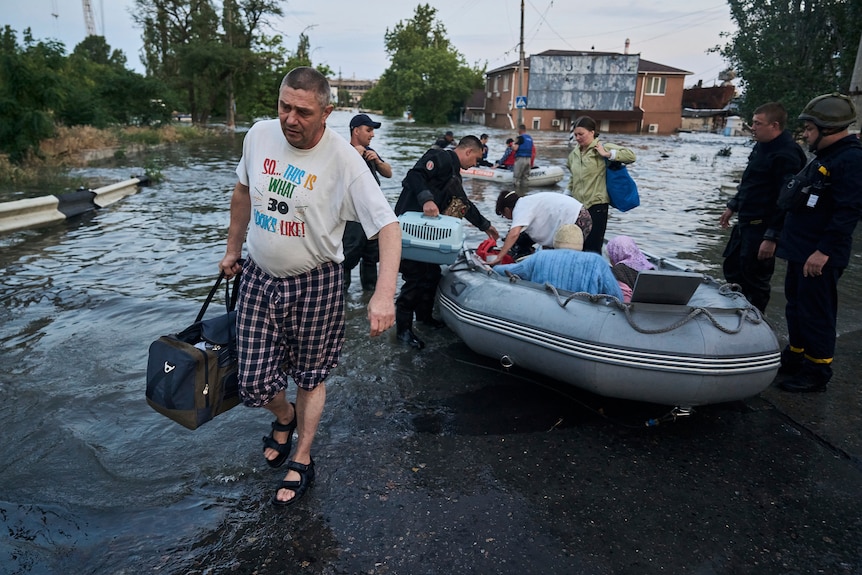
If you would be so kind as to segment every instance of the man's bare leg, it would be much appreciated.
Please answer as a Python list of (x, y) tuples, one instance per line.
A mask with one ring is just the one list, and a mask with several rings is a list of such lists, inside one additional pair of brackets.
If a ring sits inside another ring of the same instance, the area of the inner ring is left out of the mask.
[[(311, 464), (311, 449), (324, 409), (326, 394), (325, 383), (321, 383), (313, 391), (305, 390), (298, 388), (296, 402), (298, 440), (291, 460), (306, 465)], [(294, 490), (282, 488), (277, 491), (276, 498), (280, 501), (287, 501), (293, 498), (295, 494)], [(286, 481), (301, 481), (299, 473), (290, 469), (284, 479)]]
[[(295, 415), (293, 407), (286, 399), (286, 395), (283, 389), (267, 404), (263, 407), (273, 413), (279, 423), (287, 425), (292, 422)], [(273, 439), (278, 443), (285, 444), (288, 439), (288, 432), (272, 430)], [(267, 447), (264, 451), (264, 455), (267, 460), (273, 460), (279, 456), (278, 451)]]

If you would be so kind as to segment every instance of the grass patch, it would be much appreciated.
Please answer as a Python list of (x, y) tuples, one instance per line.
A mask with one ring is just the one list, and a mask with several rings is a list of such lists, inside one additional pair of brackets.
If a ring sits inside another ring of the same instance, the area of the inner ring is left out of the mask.
[(219, 131), (191, 125), (176, 125), (170, 124), (156, 128), (134, 127), (115, 127), (107, 129), (97, 129), (90, 126), (79, 126), (73, 127), (57, 126), (54, 137), (41, 141), (38, 155), (32, 154), (18, 164), (12, 164), (5, 155), (0, 155), (0, 186), (12, 186), (55, 185), (65, 181), (68, 168), (86, 166), (88, 162), (86, 153), (95, 150), (112, 150), (110, 157), (120, 159), (128, 156), (136, 149), (196, 140), (219, 135)]

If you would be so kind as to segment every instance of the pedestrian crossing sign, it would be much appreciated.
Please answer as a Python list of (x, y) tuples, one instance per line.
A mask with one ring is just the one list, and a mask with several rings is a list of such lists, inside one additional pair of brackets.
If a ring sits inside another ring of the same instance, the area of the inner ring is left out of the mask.
[(526, 108), (527, 106), (527, 97), (525, 96), (517, 96), (516, 99), (516, 108)]

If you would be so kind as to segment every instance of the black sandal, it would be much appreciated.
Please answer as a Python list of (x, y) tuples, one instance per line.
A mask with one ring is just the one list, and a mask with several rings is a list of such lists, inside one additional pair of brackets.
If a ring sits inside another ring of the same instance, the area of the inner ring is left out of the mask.
[[(315, 477), (315, 471), (313, 458), (307, 466), (292, 460), (288, 462), (287, 467), (299, 473), (300, 477), (300, 481), (282, 481), (273, 496), (272, 500), (272, 504), (279, 507), (285, 507), (293, 504), (299, 501), (313, 484)], [(278, 491), (282, 489), (287, 489), (294, 492), (294, 497), (285, 501), (277, 499)]]
[[(277, 451), (279, 455), (275, 458), (271, 460), (266, 460), (269, 466), (273, 468), (277, 468), (283, 465), (290, 453), (292, 445), (293, 434), (297, 426), (296, 408), (295, 404), (291, 403), (294, 408), (294, 419), (288, 424), (280, 424), (277, 419), (271, 423), (272, 430), (269, 435), (262, 438), (264, 445), (263, 450), (272, 449)], [(273, 433), (277, 431), (280, 432), (288, 432), (288, 437), (286, 443), (277, 443), (273, 437)]]

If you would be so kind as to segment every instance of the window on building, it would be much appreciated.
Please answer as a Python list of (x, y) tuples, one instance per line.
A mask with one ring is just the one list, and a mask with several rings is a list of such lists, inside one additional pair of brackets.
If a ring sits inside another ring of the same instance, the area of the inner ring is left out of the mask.
[(664, 95), (666, 90), (666, 77), (653, 76), (648, 78), (647, 76), (645, 94), (648, 95)]
[(508, 80), (509, 78), (507, 74), (503, 79), (503, 90), (504, 92), (508, 92), (509, 91)]
[(498, 84), (499, 80), (499, 76), (495, 76), (493, 82), (493, 92), (498, 93), (499, 91)]

